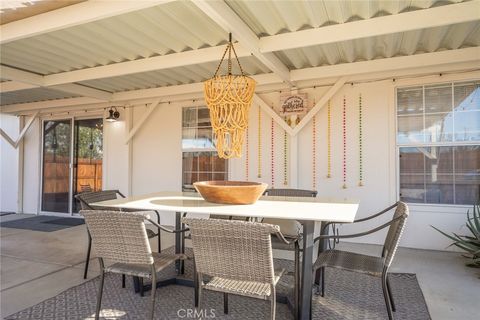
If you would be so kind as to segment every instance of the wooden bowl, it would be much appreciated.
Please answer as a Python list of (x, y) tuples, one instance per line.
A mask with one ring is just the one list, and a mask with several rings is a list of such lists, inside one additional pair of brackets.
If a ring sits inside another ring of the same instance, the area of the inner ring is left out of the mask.
[(265, 183), (238, 181), (203, 181), (201, 182), (195, 182), (193, 185), (206, 201), (214, 203), (227, 204), (252, 204), (256, 202), (269, 185)]

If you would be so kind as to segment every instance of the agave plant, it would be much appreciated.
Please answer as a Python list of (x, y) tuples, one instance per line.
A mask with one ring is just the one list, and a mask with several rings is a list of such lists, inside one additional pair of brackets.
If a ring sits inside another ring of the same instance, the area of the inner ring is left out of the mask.
[(457, 246), (459, 248), (467, 252), (464, 256), (470, 260), (466, 264), (467, 266), (472, 267), (480, 268), (480, 205), (474, 205), (473, 210), (473, 216), (470, 215), (470, 209), (467, 213), (467, 220), (466, 225), (472, 235), (460, 235), (453, 233), (453, 235), (450, 235), (432, 226), (436, 230), (440, 232), (440, 233), (454, 241), (451, 245)]

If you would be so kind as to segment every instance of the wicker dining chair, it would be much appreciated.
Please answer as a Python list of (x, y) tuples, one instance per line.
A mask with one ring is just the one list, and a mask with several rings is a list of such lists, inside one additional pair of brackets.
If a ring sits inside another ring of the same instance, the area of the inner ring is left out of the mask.
[[(294, 251), (294, 289), (294, 301), (295, 311), (294, 309), (295, 318), (298, 318), (298, 306), (300, 290), (300, 251), (301, 253), (300, 242), (302, 235), (300, 229), (300, 225), (298, 221), (285, 219), (265, 218), (262, 222), (280, 226), (281, 231), (290, 243), (286, 244), (277, 237), (273, 236), (272, 239), (272, 248), (279, 250)], [(317, 195), (317, 191), (297, 189), (267, 189), (263, 195), (270, 196), (297, 197), (310, 197), (315, 198)]]
[[(392, 320), (395, 308), (388, 277), (388, 270), (393, 260), (403, 231), (409, 214), (408, 206), (402, 202), (398, 202), (394, 205), (386, 209), (395, 209), (392, 219), (388, 222), (368, 231), (356, 234), (344, 235), (321, 235), (313, 240), (318, 241), (319, 239), (354, 238), (370, 234), (389, 227), (383, 247), (381, 256), (372, 256), (332, 249), (320, 253), (314, 265), (314, 274), (318, 269), (322, 269), (322, 280), (320, 286), (317, 290), (321, 290), (321, 295), (324, 296), (325, 292), (325, 275), (324, 271), (326, 267), (338, 268), (355, 272), (362, 273), (381, 278), (383, 293), (387, 310), (388, 318)], [(375, 217), (387, 211), (383, 210), (381, 213), (374, 215)]]
[[(151, 299), (151, 303), (148, 318), (153, 319), (154, 315), (156, 288), (156, 274), (177, 260), (186, 258), (185, 254), (169, 254), (152, 252), (145, 224), (146, 220), (165, 231), (173, 233), (178, 232), (182, 232), (185, 230), (172, 230), (162, 227), (150, 219), (148, 213), (144, 211), (138, 212), (103, 211), (99, 210), (81, 210), (80, 213), (85, 217), (85, 221), (91, 235), (93, 244), (97, 252), (100, 265), (100, 282), (96, 305), (95, 320), (99, 319), (103, 292), (104, 278), (106, 272), (125, 274), (142, 278), (148, 278), (152, 280)], [(103, 259), (107, 259), (114, 263), (106, 267)]]
[[(105, 210), (105, 207), (97, 207), (92, 205), (92, 203), (103, 201), (114, 200), (119, 197), (124, 198), (126, 197), (118, 190), (103, 190), (101, 191), (93, 192), (89, 192), (81, 193), (74, 196), (80, 202), (82, 210)], [(86, 279), (88, 274), (89, 264), (91, 252), (91, 246), (92, 242), (90, 234), (87, 227), (88, 241), (88, 245), (84, 271), (84, 279)], [(153, 238), (158, 236), (158, 251), (161, 252), (161, 239), (160, 230), (158, 227), (156, 234), (152, 229), (147, 229), (147, 234), (149, 238)], [(116, 208), (109, 208), (109, 210), (114, 211), (132, 211), (130, 210), (124, 210)], [(160, 224), (160, 216), (158, 212), (154, 211), (156, 215), (158, 224)], [(123, 277), (122, 282), (125, 287), (125, 280)]]
[[(263, 223), (232, 220), (225, 220), (194, 218), (183, 218), (183, 222), (189, 227), (191, 233), (194, 258), (195, 306), (201, 305), (202, 289), (224, 293), (224, 313), (228, 315), (228, 295), (232, 294), (268, 300), (271, 304), (271, 319), (275, 319), (276, 296), (275, 291), (276, 285), (284, 270), (274, 272), (271, 234), (275, 234), (286, 242), (278, 226)], [(204, 276), (211, 277), (210, 281), (204, 283)]]

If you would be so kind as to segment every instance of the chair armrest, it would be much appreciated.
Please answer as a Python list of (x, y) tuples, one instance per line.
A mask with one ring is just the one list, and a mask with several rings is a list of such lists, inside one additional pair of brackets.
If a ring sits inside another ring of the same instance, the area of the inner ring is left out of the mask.
[(288, 241), (280, 231), (276, 231), (278, 232), (275, 232), (276, 237), (286, 244), (290, 245), (291, 244), (295, 242), (296, 241), (297, 241), (296, 239), (289, 241)]
[[(377, 213), (367, 217), (359, 219), (354, 220), (352, 223), (354, 223), (363, 222), (377, 217), (389, 211), (394, 208), (399, 204), (397, 203), (396, 203)], [(337, 223), (335, 222), (326, 222), (328, 223), (324, 224), (322, 231), (325, 231), (331, 225)]]
[(182, 233), (190, 230), (188, 229), (190, 228), (180, 229), (170, 229), (162, 226), (156, 222), (148, 218), (145, 219), (160, 229), (166, 232), (173, 233)]
[(394, 208), (399, 204), (397, 203), (395, 203), (387, 208), (373, 215), (363, 218), (354, 220), (353, 223), (361, 222), (369, 220), (377, 217), (389, 211)]
[(333, 239), (352, 238), (359, 237), (367, 235), (378, 231), (387, 227), (396, 221), (404, 218), (404, 216), (402, 215), (386, 223), (375, 228), (361, 233), (346, 235), (319, 235), (321, 236), (315, 238), (314, 241), (315, 242), (321, 239), (328, 239), (335, 238)]

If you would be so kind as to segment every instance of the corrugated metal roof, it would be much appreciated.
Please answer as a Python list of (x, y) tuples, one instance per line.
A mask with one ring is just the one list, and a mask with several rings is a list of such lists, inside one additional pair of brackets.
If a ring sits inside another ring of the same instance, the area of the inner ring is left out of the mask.
[[(8, 43), (1, 46), (1, 64), (45, 75), (105, 65), (220, 45), (226, 43), (227, 33), (192, 3), (188, 1), (175, 1), (162, 5), (80, 25)], [(307, 29), (438, 6), (463, 1), (419, 0), (382, 0), (360, 1), (345, 0), (297, 1), (242, 1), (226, 0), (226, 2), (259, 37)], [(341, 42), (282, 51), (274, 53), (290, 70), (391, 57), (480, 45), (480, 22), (472, 22)], [(86, 81), (79, 83), (94, 88), (115, 92), (199, 82), (211, 77), (218, 62), (201, 64)], [(31, 89), (2, 94), (2, 104), (28, 102), (71, 97), (62, 92), (53, 93), (51, 89)], [(246, 73), (252, 75), (271, 72), (253, 56), (240, 59)]]
[[(217, 62), (206, 63), (162, 70), (139, 73), (122, 76), (85, 81), (79, 83), (87, 86), (113, 92), (132, 90), (138, 89), (159, 87), (163, 86), (193, 83), (200, 82), (212, 77), (219, 63)], [(239, 59), (243, 69), (246, 74), (251, 75), (261, 74), (270, 72), (270, 70), (261, 63), (255, 57), (244, 57)], [(232, 69), (233, 73), (240, 73), (236, 63), (232, 63)], [(221, 75), (226, 73), (226, 64), (225, 62), (220, 70)]]
[(2, 64), (39, 73), (43, 75), (87, 68), (188, 50), (214, 46), (225, 43), (229, 35), (194, 5), (190, 2), (184, 1), (176, 1), (158, 6), (129, 13), (16, 41), (2, 45)]
[(0, 105), (6, 105), (13, 104), (34, 102), (59, 99), (79, 97), (80, 96), (52, 89), (42, 88), (34, 88), (32, 89), (28, 89), (8, 92), (4, 93), (0, 93)]
[(408, 55), (474, 46), (480, 46), (480, 22), (470, 22), (453, 25), (406, 32), (341, 42), (275, 52), (282, 62), (290, 69), (296, 69), (343, 63), (362, 61)]
[(443, 1), (445, 0), (387, 0), (356, 1), (348, 0), (328, 0), (314, 1), (310, 0), (302, 1), (250, 1), (224, 0), (259, 37), (273, 35), (282, 33), (314, 28), (334, 24), (366, 19), (409, 11), (428, 8), (436, 6), (460, 2), (464, 0)]

